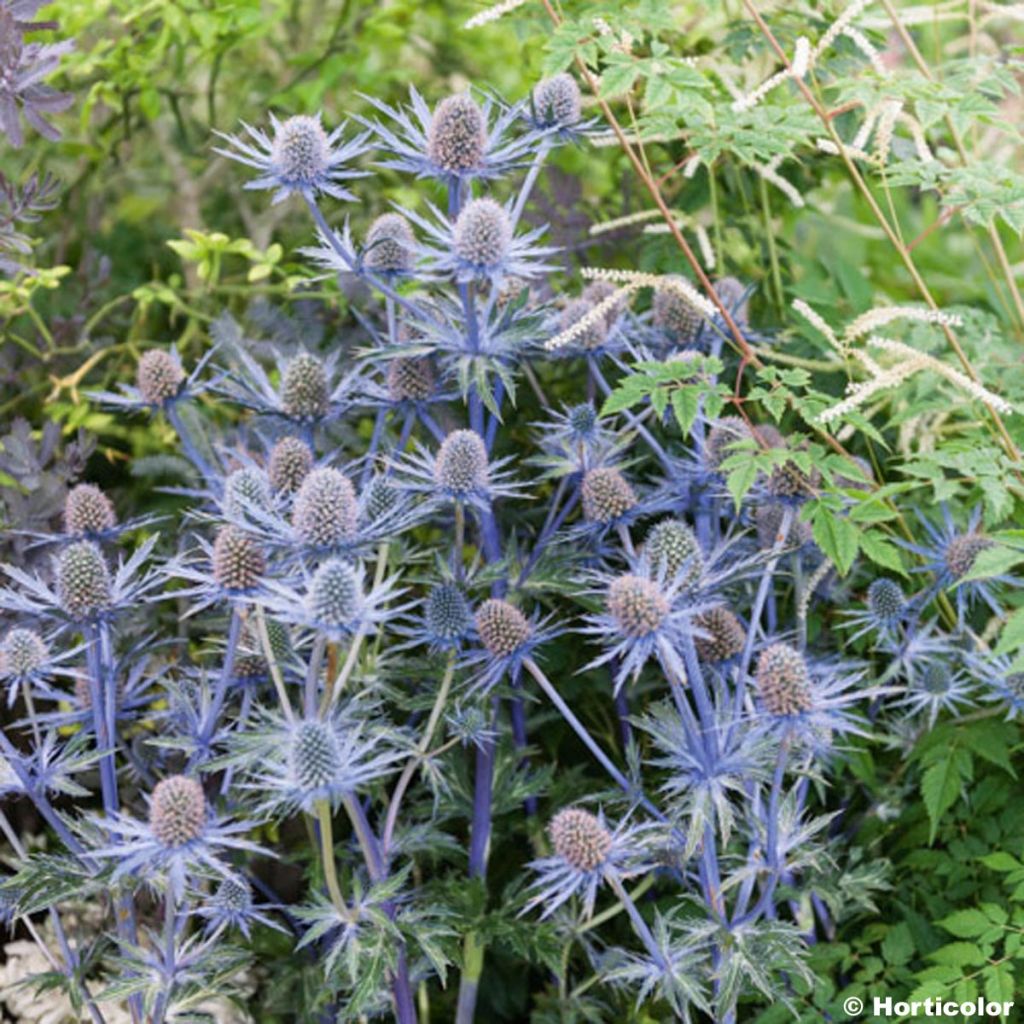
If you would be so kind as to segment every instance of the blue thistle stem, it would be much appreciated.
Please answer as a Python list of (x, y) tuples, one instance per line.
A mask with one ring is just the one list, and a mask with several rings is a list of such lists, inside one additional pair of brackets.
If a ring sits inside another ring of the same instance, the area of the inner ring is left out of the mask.
[(431, 434), (439, 443), (443, 442), (446, 436), (444, 432), (424, 407), (418, 410), (418, 415), (421, 421), (427, 428)]
[(78, 857), (82, 864), (92, 871), (97, 871), (97, 865), (89, 856), (83, 845), (74, 837), (55, 810), (44, 793), (36, 787), (31, 776), (22, 769), (19, 753), (0, 729), (0, 750), (10, 765), (27, 795), (41, 816), (54, 831), (67, 848)]
[(610, 776), (630, 799), (634, 799), (657, 820), (666, 821), (665, 817), (651, 801), (629, 781), (604, 752), (572, 711), (547, 677), (530, 657), (523, 660), (524, 667), (541, 687), (545, 694), (590, 752)]
[[(207, 717), (201, 729), (198, 745), (200, 749), (208, 745), (212, 738), (225, 701), (228, 687), (233, 673), (235, 656), (242, 625), (241, 616), (236, 606), (232, 605), (232, 609), (224, 658)], [(198, 750), (192, 759), (194, 763)]]
[(635, 932), (642, 942), (655, 963), (662, 970), (666, 970), (668, 965), (663, 952), (658, 945), (649, 927), (622, 883), (616, 871), (611, 868), (605, 868), (605, 877), (626, 911)]
[[(557, 494), (548, 515), (548, 520), (544, 525), (532, 552), (516, 583), (517, 589), (522, 587), (542, 556), (548, 544), (558, 531), (579, 500), (580, 493), (578, 483), (569, 498), (559, 511), (556, 516), (552, 517), (558, 502)], [(564, 479), (559, 487), (564, 487)]]
[[(493, 448), (496, 436), (497, 430), (501, 422), (500, 416), (496, 413), (492, 412), (488, 421), (485, 442), (486, 448), (489, 454)], [(494, 397), (494, 404), (500, 409), (502, 403), (504, 398), (505, 386), (504, 380), (499, 376), (495, 384)]]
[[(469, 874), (471, 878), (485, 878), (492, 823), (493, 781), (497, 742), (495, 738), (489, 737), (476, 748), (475, 765), (475, 779), (469, 862)], [(498, 698), (492, 698), (490, 716), (492, 724), (497, 717)]]
[(368, 450), (365, 459), (360, 479), (360, 487), (365, 487), (372, 473), (374, 458), (378, 450), (386, 419), (387, 409), (383, 407), (377, 410)]
[(174, 403), (168, 403), (164, 408), (168, 421), (174, 429), (177, 434), (188, 459), (204, 479), (211, 482), (217, 480), (221, 474), (214, 470), (200, 452), (193, 440), (191, 434)]
[(551, 141), (545, 137), (538, 146), (530, 167), (524, 179), (510, 216), (511, 225), (514, 230), (520, 219), (534, 187), (538, 176), (551, 148)]

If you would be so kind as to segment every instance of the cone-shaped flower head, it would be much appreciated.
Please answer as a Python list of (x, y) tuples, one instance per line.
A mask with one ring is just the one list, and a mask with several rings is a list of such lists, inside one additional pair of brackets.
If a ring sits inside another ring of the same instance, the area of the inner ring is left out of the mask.
[(363, 498), (363, 505), (367, 519), (373, 523), (377, 523), (394, 512), (398, 508), (401, 497), (400, 492), (390, 480), (384, 474), (376, 474), (369, 480), (364, 489)]
[(329, 545), (343, 541), (353, 536), (356, 531), (358, 510), (356, 492), (350, 480), (341, 471), (328, 467), (312, 470), (304, 480), (295, 497), (292, 516), (292, 525), (303, 542), (314, 545)]
[(994, 542), (989, 538), (977, 533), (969, 533), (953, 537), (946, 546), (945, 555), (945, 561), (949, 572), (953, 579), (959, 579), (965, 575), (972, 569), (979, 554), (992, 547)]
[(271, 160), (279, 178), (292, 187), (312, 187), (324, 177), (329, 169), (330, 159), (330, 146), (327, 135), (317, 117), (298, 115), (289, 118), (278, 125), (272, 141)]
[(313, 454), (306, 442), (295, 436), (285, 436), (276, 443), (271, 451), (268, 464), (268, 476), (272, 488), (279, 493), (289, 494), (297, 491), (313, 467)]
[(588, 522), (609, 523), (630, 511), (637, 503), (637, 497), (631, 486), (617, 467), (598, 467), (586, 472), (581, 487), (583, 516)]
[(566, 415), (567, 422), (573, 435), (579, 438), (591, 437), (598, 425), (598, 416), (595, 407), (590, 403), (581, 403), (568, 409)]
[(647, 534), (644, 545), (644, 551), (652, 571), (669, 579), (675, 579), (686, 566), (686, 584), (691, 583), (699, 577), (703, 568), (703, 556), (694, 531), (685, 523), (675, 518), (658, 522)]
[(581, 117), (581, 96), (579, 87), (576, 81), (570, 74), (564, 72), (542, 80), (535, 86), (532, 95), (535, 118), (542, 124), (561, 127), (569, 127), (578, 123)]
[(489, 480), (489, 463), (484, 440), (474, 430), (458, 429), (449, 434), (441, 445), (435, 461), (435, 479), (440, 486), (456, 495), (472, 493), (486, 487)]
[(212, 564), (214, 580), (223, 588), (230, 591), (247, 591), (258, 585), (266, 569), (266, 560), (262, 547), (255, 538), (238, 527), (229, 524), (221, 527), (216, 536), (212, 553)]
[(487, 141), (486, 121), (482, 110), (468, 94), (452, 95), (441, 101), (433, 112), (427, 138), (427, 155), (434, 164), (448, 172), (455, 173), (479, 167), (483, 162)]
[(580, 808), (566, 808), (557, 813), (549, 822), (548, 831), (555, 853), (574, 869), (583, 872), (595, 871), (605, 863), (611, 851), (613, 842), (612, 835), (598, 817)]
[(218, 886), (210, 899), (214, 906), (225, 911), (230, 915), (245, 915), (252, 907), (252, 892), (249, 885), (244, 879), (226, 878)]
[(335, 732), (326, 724), (318, 720), (308, 720), (299, 724), (292, 736), (290, 755), (291, 766), (297, 786), (303, 790), (318, 790), (329, 785), (338, 771), (340, 758)]
[(695, 616), (694, 623), (707, 636), (695, 636), (695, 647), (700, 658), (707, 662), (717, 662), (724, 661), (741, 653), (744, 649), (746, 636), (744, 628), (735, 614), (725, 606), (716, 606)]
[(169, 848), (182, 846), (200, 837), (203, 832), (207, 815), (207, 806), (203, 788), (197, 780), (180, 774), (163, 779), (153, 790), (149, 813), (149, 820), (152, 833), (162, 845)]
[(668, 616), (670, 609), (669, 601), (657, 583), (650, 579), (630, 574), (624, 574), (614, 579), (608, 589), (606, 600), (607, 609), (622, 632), (629, 637), (641, 637), (649, 635), (658, 629)]
[(531, 623), (522, 612), (505, 600), (493, 598), (485, 601), (476, 612), (475, 623), (480, 640), (488, 652), (496, 657), (507, 657), (513, 654), (530, 639), (532, 631)]
[(64, 548), (58, 557), (56, 574), (58, 595), (65, 612), (75, 618), (84, 618), (110, 606), (112, 582), (108, 565), (100, 549), (94, 542), (86, 540), (74, 543)]
[(362, 608), (364, 597), (360, 576), (351, 564), (341, 559), (332, 559), (320, 566), (314, 574), (310, 583), (307, 600), (311, 617), (316, 621), (331, 626), (344, 626), (354, 621)]
[(707, 458), (710, 466), (716, 470), (728, 457), (735, 453), (732, 447), (738, 443), (753, 437), (750, 428), (742, 418), (737, 416), (725, 416), (716, 421), (709, 432), (706, 440)]
[(179, 362), (169, 353), (160, 349), (152, 349), (145, 352), (139, 360), (137, 368), (137, 386), (144, 400), (153, 405), (161, 405), (178, 394), (185, 380), (184, 372)]
[(424, 619), (428, 633), (440, 641), (455, 641), (466, 635), (473, 623), (473, 619), (469, 605), (462, 590), (454, 584), (441, 584), (431, 589), (424, 604)]
[(288, 363), (284, 371), (281, 388), (282, 407), (287, 415), (299, 420), (312, 420), (325, 415), (328, 409), (329, 389), (326, 369), (322, 361), (311, 353), (301, 352)]
[(14, 628), (9, 631), (0, 646), (0, 672), (12, 676), (25, 676), (41, 668), (46, 662), (49, 656), (49, 650), (44, 640), (33, 630), (25, 628)]
[(245, 466), (231, 472), (225, 479), (224, 484), (223, 509), (228, 516), (241, 517), (254, 510), (266, 510), (271, 502), (271, 486), (266, 472), (254, 466)]
[(692, 344), (696, 339), (702, 323), (701, 314), (679, 291), (668, 284), (662, 284), (655, 288), (652, 305), (652, 318), (654, 325), (663, 330), (679, 343), (683, 345)]
[(369, 269), (384, 273), (409, 273), (414, 267), (416, 242), (409, 222), (402, 214), (391, 212), (377, 217), (370, 226), (366, 235), (364, 263)]
[(428, 357), (398, 357), (389, 361), (387, 371), (387, 387), (389, 397), (394, 401), (425, 401), (434, 394), (436, 383), (432, 364)]
[(64, 521), (67, 532), (72, 535), (97, 534), (113, 528), (117, 521), (113, 505), (100, 488), (92, 484), (84, 483), (73, 487), (66, 496), (64, 511)]
[(512, 240), (513, 232), (510, 217), (502, 205), (489, 197), (472, 200), (463, 208), (454, 225), (453, 239), (455, 251), (460, 259), (481, 270), (488, 270), (499, 266), (507, 256)]
[(905, 596), (901, 587), (897, 582), (887, 577), (880, 577), (872, 582), (868, 588), (867, 595), (867, 604), (870, 611), (879, 619), (885, 621), (890, 621), (898, 618), (904, 609), (905, 601)]
[[(581, 298), (589, 303), (591, 308), (610, 298), (618, 289), (612, 282), (598, 279), (590, 282), (581, 293)], [(628, 299), (625, 295), (620, 297), (605, 314), (605, 321), (608, 327), (612, 326), (628, 305)]]
[[(607, 340), (609, 327), (609, 322), (607, 318), (601, 317), (591, 323), (576, 335), (573, 344), (581, 348), (589, 350), (597, 348)], [(586, 297), (580, 296), (569, 301), (562, 310), (559, 319), (559, 331), (564, 332), (573, 327), (594, 309), (595, 304)]]
[(792, 715), (811, 710), (813, 703), (810, 675), (805, 659), (797, 650), (784, 643), (775, 643), (764, 649), (759, 656), (755, 678), (759, 695), (764, 706), (770, 714), (780, 716)]

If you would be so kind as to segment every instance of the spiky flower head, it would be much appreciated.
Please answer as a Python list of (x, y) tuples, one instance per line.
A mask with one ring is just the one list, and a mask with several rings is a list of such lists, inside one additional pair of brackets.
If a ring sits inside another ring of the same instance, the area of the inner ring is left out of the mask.
[(707, 435), (706, 446), (708, 463), (712, 468), (716, 469), (735, 452), (731, 448), (739, 442), (750, 439), (753, 435), (749, 426), (740, 416), (725, 416), (716, 421)]
[(755, 677), (757, 688), (764, 707), (771, 715), (786, 716), (808, 711), (814, 706), (809, 672), (805, 659), (796, 649), (784, 643), (774, 643), (763, 650), (759, 657)]
[[(580, 296), (569, 301), (562, 310), (559, 319), (559, 332), (565, 332), (573, 327), (594, 309), (594, 303), (584, 296)], [(575, 345), (587, 350), (592, 350), (599, 347), (608, 339), (609, 322), (607, 318), (599, 318), (583, 329), (581, 333), (577, 334), (574, 340)]]
[(557, 813), (550, 821), (547, 830), (556, 854), (574, 869), (583, 872), (591, 872), (601, 867), (606, 861), (611, 851), (613, 841), (611, 833), (598, 817), (580, 808), (566, 808)]
[(599, 467), (586, 471), (581, 487), (583, 516), (588, 522), (609, 523), (628, 512), (637, 505), (637, 497), (631, 486), (617, 467)]
[(287, 494), (296, 492), (312, 469), (314, 458), (311, 450), (306, 442), (295, 436), (286, 436), (277, 441), (270, 453), (268, 464), (268, 477), (274, 491)]
[(330, 146), (327, 134), (323, 128), (318, 117), (303, 115), (295, 115), (278, 124), (273, 138), (271, 150), (271, 160), (279, 178), (293, 187), (312, 187), (324, 177), (330, 167)]
[[(773, 548), (779, 539), (786, 510), (780, 505), (772, 503), (758, 505), (753, 513), (759, 547), (765, 550)], [(793, 544), (802, 546), (813, 542), (813, 528), (812, 524), (797, 517), (792, 517), (788, 537), (783, 538), (783, 544)]]
[(223, 910), (232, 915), (243, 915), (252, 908), (252, 892), (248, 883), (243, 878), (229, 878), (222, 880), (213, 894), (211, 900), (215, 907)]
[(747, 290), (743, 283), (733, 276), (726, 276), (717, 280), (714, 284), (716, 293), (721, 301), (737, 324), (742, 325), (746, 324), (748, 319), (748, 313), (746, 296)]
[(652, 305), (652, 318), (654, 325), (672, 336), (679, 344), (686, 345), (692, 344), (696, 339), (703, 321), (700, 312), (675, 288), (668, 284), (661, 284), (655, 288)]
[(481, 641), (488, 652), (496, 657), (509, 657), (531, 638), (532, 631), (531, 623), (522, 612), (505, 600), (493, 598), (485, 601), (476, 612), (475, 623)]
[(185, 374), (178, 360), (169, 353), (161, 349), (151, 349), (142, 354), (137, 366), (137, 386), (144, 400), (153, 405), (161, 405), (178, 394), (185, 380)]
[(478, 168), (483, 162), (487, 141), (487, 130), (485, 117), (479, 105), (466, 93), (448, 97), (440, 102), (433, 111), (427, 137), (427, 155), (435, 165), (451, 174)]
[(228, 516), (241, 517), (254, 510), (266, 510), (271, 502), (271, 486), (267, 474), (256, 466), (244, 466), (229, 473), (224, 482), (223, 509)]
[(399, 506), (401, 495), (399, 490), (385, 474), (374, 474), (364, 487), (362, 499), (366, 517), (371, 523), (377, 523), (392, 514)]
[(696, 535), (686, 523), (677, 519), (666, 519), (654, 525), (646, 536), (643, 550), (652, 569), (668, 579), (674, 579), (686, 567), (686, 583), (690, 583), (702, 573), (704, 560)]
[(198, 838), (203, 832), (207, 815), (206, 799), (201, 784), (195, 779), (182, 775), (174, 775), (163, 780), (154, 787), (150, 803), (149, 820), (152, 833), (163, 846), (169, 848), (182, 846)]
[(56, 573), (58, 594), (63, 609), (74, 618), (84, 618), (110, 606), (112, 583), (109, 568), (100, 548), (93, 541), (83, 540), (65, 547), (58, 556)]
[(324, 364), (318, 357), (306, 352), (301, 352), (291, 359), (285, 368), (281, 388), (282, 407), (287, 415), (299, 420), (312, 420), (324, 416), (328, 409), (328, 379)]
[(568, 409), (566, 415), (567, 422), (572, 433), (575, 437), (582, 438), (590, 437), (598, 426), (599, 418), (595, 407), (590, 403), (581, 403)]
[(257, 586), (266, 569), (266, 559), (262, 547), (254, 537), (236, 526), (230, 524), (220, 527), (215, 539), (212, 552), (212, 566), (214, 579), (223, 588), (230, 591), (247, 591)]
[(433, 587), (428, 594), (424, 604), (424, 618), (427, 630), (434, 637), (441, 641), (453, 642), (465, 636), (469, 631), (473, 623), (473, 617), (467, 600), (462, 590), (455, 584), (445, 583)]
[(329, 467), (323, 467), (312, 471), (307, 475), (295, 497), (292, 515), (292, 524), (296, 532), (304, 542), (314, 545), (330, 545), (350, 538), (356, 533), (358, 510), (356, 492), (350, 480), (339, 470)]
[(513, 233), (511, 219), (503, 206), (488, 196), (472, 200), (463, 208), (454, 225), (453, 238), (455, 252), (460, 259), (475, 267), (487, 269), (500, 265), (507, 255), (512, 241)]
[[(610, 298), (617, 291), (617, 287), (613, 283), (599, 279), (590, 282), (583, 290), (580, 297), (589, 303), (592, 308)], [(627, 307), (629, 301), (627, 296), (621, 296), (609, 309), (605, 315), (605, 321), (609, 329), (613, 326), (615, 322)]]
[(477, 432), (467, 429), (459, 429), (448, 434), (437, 453), (434, 470), (436, 483), (454, 494), (468, 494), (486, 487), (489, 480), (489, 462), (484, 441)]
[(959, 579), (965, 575), (972, 569), (977, 558), (982, 552), (992, 547), (995, 543), (989, 538), (977, 533), (969, 533), (952, 537), (947, 544), (944, 555), (946, 567), (953, 579)]
[(809, 496), (820, 482), (820, 475), (816, 469), (812, 469), (809, 473), (804, 472), (795, 462), (788, 461), (774, 467), (769, 474), (766, 487), (770, 495), (777, 498), (797, 498)]
[(881, 620), (888, 621), (898, 618), (903, 612), (905, 601), (905, 596), (903, 590), (897, 582), (887, 577), (879, 577), (869, 585), (867, 593), (867, 605), (870, 611)]
[(630, 637), (644, 637), (657, 630), (667, 617), (670, 609), (668, 599), (656, 582), (633, 574), (624, 574), (611, 581), (606, 598), (606, 608), (615, 621), (621, 632)]
[(725, 606), (715, 606), (695, 616), (694, 623), (706, 636), (695, 636), (695, 647), (700, 658), (707, 662), (722, 662), (739, 654), (744, 650), (746, 636), (744, 628), (735, 614)]
[(429, 357), (398, 357), (389, 361), (387, 371), (387, 387), (389, 396), (394, 402), (407, 401), (425, 401), (434, 394), (436, 383), (433, 367)]
[(64, 521), (67, 532), (72, 535), (97, 534), (113, 528), (117, 521), (113, 504), (100, 488), (92, 484), (84, 483), (73, 487), (66, 496), (64, 511)]
[(411, 272), (414, 265), (416, 243), (411, 226), (404, 216), (395, 212), (389, 212), (377, 217), (369, 227), (366, 237), (364, 262), (368, 268), (377, 272), (398, 274)]
[(333, 559), (326, 562), (317, 569), (310, 582), (307, 599), (310, 615), (316, 621), (331, 626), (344, 626), (354, 621), (359, 614), (364, 598), (362, 584), (358, 571), (348, 562), (341, 559)]
[(25, 628), (14, 628), (8, 632), (0, 649), (0, 671), (11, 676), (25, 676), (41, 668), (47, 661), (49, 654), (48, 646), (36, 631)]
[(308, 720), (300, 723), (292, 734), (290, 754), (290, 764), (298, 787), (303, 790), (317, 790), (330, 785), (338, 770), (340, 758), (335, 732), (324, 722), (317, 720)]
[(578, 123), (581, 117), (581, 94), (577, 82), (570, 74), (563, 72), (537, 82), (533, 90), (532, 97), (535, 117), (541, 124), (562, 127), (570, 127)]

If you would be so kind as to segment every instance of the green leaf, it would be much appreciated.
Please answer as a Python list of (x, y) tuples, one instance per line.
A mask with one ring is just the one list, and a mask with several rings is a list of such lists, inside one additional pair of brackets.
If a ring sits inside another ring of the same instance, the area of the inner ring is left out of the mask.
[(904, 921), (889, 929), (881, 945), (881, 951), (887, 963), (897, 966), (905, 964), (911, 959), (915, 951), (915, 945), (909, 927)]
[(929, 842), (934, 841), (939, 821), (944, 813), (954, 804), (961, 794), (965, 781), (970, 779), (972, 764), (970, 752), (954, 746), (946, 756), (932, 764), (923, 772), (920, 789), (931, 824)]
[(1007, 620), (1002, 629), (996, 649), (996, 654), (1006, 654), (1019, 649), (1024, 645), (1024, 606), (1013, 612)]
[(813, 525), (813, 535), (815, 541), (825, 554), (836, 566), (840, 574), (844, 576), (849, 572), (859, 549), (860, 535), (856, 527), (844, 516), (838, 515), (820, 505), (814, 514)]
[(944, 929), (959, 938), (971, 938), (979, 936), (991, 928), (991, 922), (980, 910), (971, 908), (958, 910), (937, 922)]

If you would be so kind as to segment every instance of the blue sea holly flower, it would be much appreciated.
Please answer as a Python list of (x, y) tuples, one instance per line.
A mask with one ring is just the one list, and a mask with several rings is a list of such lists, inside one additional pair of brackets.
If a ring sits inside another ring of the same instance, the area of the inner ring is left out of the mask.
[(433, 177), (448, 183), (461, 183), (498, 177), (506, 173), (526, 157), (532, 141), (528, 138), (507, 140), (503, 137), (519, 116), (519, 107), (503, 108), (492, 118), (495, 101), (486, 96), (479, 102), (467, 93), (452, 95), (439, 102), (432, 112), (415, 88), (410, 87), (410, 107), (393, 108), (370, 96), (364, 97), (385, 117), (387, 124), (378, 120), (362, 122), (373, 132), (377, 145), (387, 154), (379, 162), (380, 166), (413, 173), (420, 177)]
[(515, 496), (521, 488), (504, 469), (510, 459), (490, 460), (482, 437), (473, 430), (457, 429), (447, 435), (435, 454), (420, 446), (416, 452), (394, 461), (397, 482), (404, 488), (427, 495), (433, 505), (460, 504), (486, 512), (497, 498)]
[(592, 916), (598, 890), (611, 871), (623, 878), (642, 871), (652, 865), (645, 864), (640, 843), (640, 829), (623, 823), (612, 831), (600, 812), (596, 815), (580, 807), (568, 807), (558, 812), (549, 822), (547, 832), (553, 848), (553, 855), (530, 862), (529, 866), (537, 875), (531, 886), (532, 894), (523, 912), (542, 907), (542, 919), (549, 916), (572, 898), (580, 899), (585, 920)]
[(558, 635), (560, 630), (547, 627), (546, 622), (539, 622), (536, 616), (529, 618), (519, 609), (504, 599), (490, 598), (479, 605), (474, 616), (476, 634), (482, 649), (466, 658), (466, 665), (477, 669), (473, 679), (473, 688), (488, 690), (506, 678), (514, 683), (518, 678), (525, 660), (534, 657), (538, 648)]
[(887, 577), (878, 577), (868, 587), (863, 608), (850, 611), (844, 613), (844, 625), (855, 630), (851, 635), (851, 640), (856, 640), (866, 635), (880, 635), (890, 638), (894, 637), (909, 611), (906, 597), (899, 583)]
[(489, 196), (468, 201), (452, 222), (434, 206), (430, 206), (435, 220), (429, 220), (409, 211), (404, 211), (422, 230), (430, 241), (420, 246), (426, 273), (448, 276), (461, 283), (486, 279), (496, 285), (506, 278), (529, 280), (551, 270), (552, 266), (543, 260), (556, 250), (535, 244), (546, 229), (539, 227), (522, 234), (516, 234), (513, 226), (511, 205), (503, 206)]
[(432, 587), (419, 604), (416, 614), (396, 627), (395, 632), (408, 638), (406, 646), (425, 646), (432, 652), (453, 650), (460, 651), (477, 637), (473, 610), (463, 589), (455, 582), (442, 582)]
[(537, 441), (541, 453), (528, 459), (529, 463), (543, 467), (546, 475), (558, 478), (583, 474), (594, 466), (609, 463), (626, 443), (603, 424), (593, 403), (585, 402), (551, 413), (549, 419), (531, 424), (537, 430)]
[(771, 642), (760, 651), (754, 676), (758, 707), (766, 725), (772, 729), (805, 745), (814, 753), (824, 753), (836, 737), (846, 734), (868, 736), (868, 722), (855, 714), (854, 707), (859, 702), (871, 700), (891, 692), (883, 687), (863, 687), (863, 672), (825, 662), (810, 662), (798, 650), (784, 642)]
[(261, 711), (252, 727), (233, 737), (233, 752), (224, 762), (238, 764), (243, 770), (242, 786), (255, 795), (262, 813), (277, 817), (291, 816), (299, 811), (313, 812), (318, 801), (326, 800), (336, 807), (342, 799), (388, 775), (406, 753), (397, 735), (373, 722), (369, 705), (350, 702), (335, 706), (326, 717), (283, 718), (275, 712)]
[(644, 557), (624, 573), (595, 573), (596, 591), (603, 600), (603, 610), (586, 616), (579, 632), (596, 638), (605, 648), (604, 653), (587, 665), (587, 669), (614, 661), (617, 666), (614, 681), (616, 693), (628, 678), (636, 679), (648, 661), (655, 659), (672, 680), (686, 679), (682, 653), (686, 636), (710, 638), (695, 623), (696, 614), (708, 611), (711, 606), (683, 604), (675, 600), (683, 584), (682, 576), (672, 578), (663, 573), (652, 573)]
[(0, 798), (10, 794), (29, 795), (35, 792), (67, 797), (80, 798), (89, 797), (89, 790), (77, 782), (75, 777), (94, 768), (101, 755), (81, 734), (62, 744), (55, 731), (49, 731), (35, 748), (28, 752), (16, 749), (4, 735), (0, 740)]
[(117, 838), (108, 846), (92, 851), (93, 856), (114, 861), (114, 880), (129, 875), (137, 876), (153, 888), (159, 888), (166, 884), (176, 902), (181, 902), (188, 881), (203, 878), (235, 878), (235, 872), (224, 858), (231, 850), (263, 854), (267, 851), (240, 836), (256, 827), (252, 821), (227, 822), (217, 817), (209, 806), (201, 784), (197, 779), (183, 775), (173, 775), (157, 783), (148, 799), (148, 820), (140, 821), (124, 814), (98, 820), (97, 824), (114, 831)]
[(17, 588), (0, 588), (0, 609), (30, 618), (54, 620), (63, 624), (93, 623), (110, 619), (148, 599), (161, 583), (163, 572), (143, 569), (159, 538), (152, 535), (126, 561), (121, 557), (113, 570), (101, 548), (93, 540), (80, 540), (67, 545), (51, 558), (52, 582), (12, 565), (0, 566)]
[(574, 78), (564, 71), (537, 82), (532, 91), (528, 103), (524, 105), (524, 119), (531, 129), (541, 137), (554, 138), (561, 142), (576, 142), (595, 131), (599, 123), (597, 119), (584, 119), (582, 112), (582, 99), (579, 86)]
[(392, 577), (366, 591), (363, 568), (343, 558), (332, 558), (323, 562), (311, 573), (307, 572), (300, 586), (278, 581), (269, 581), (259, 601), (268, 611), (282, 622), (308, 629), (334, 642), (347, 639), (357, 632), (374, 635), (388, 618), (399, 616), (408, 606), (394, 606), (392, 602), (405, 592), (396, 585), (398, 577)]
[(907, 715), (921, 715), (927, 722), (928, 728), (933, 728), (941, 712), (959, 714), (972, 705), (976, 683), (961, 667), (940, 662), (935, 662), (909, 680), (906, 691), (896, 705), (907, 709)]
[(243, 604), (251, 603), (262, 592), (268, 565), (265, 550), (259, 539), (246, 529), (230, 523), (220, 526), (212, 544), (204, 537), (198, 537), (198, 549), (184, 557), (173, 560), (164, 569), (168, 577), (185, 581), (188, 585), (185, 589), (174, 592), (176, 597), (194, 599), (188, 613), (192, 615), (221, 602)]
[(1024, 718), (1024, 673), (1011, 657), (1002, 655), (979, 654), (975, 653), (968, 658), (967, 667), (975, 681), (979, 684), (978, 695), (983, 700), (1004, 705), (1006, 710), (1006, 721)]
[(173, 407), (215, 387), (218, 382), (217, 377), (207, 382), (201, 379), (217, 347), (211, 347), (196, 364), (191, 373), (186, 375), (176, 347), (172, 345), (169, 349), (149, 349), (142, 354), (137, 365), (135, 385), (118, 384), (119, 392), (90, 392), (88, 396), (108, 407), (153, 411), (171, 411)]
[(251, 886), (244, 878), (228, 877), (220, 881), (216, 888), (196, 910), (196, 914), (206, 921), (206, 933), (210, 934), (222, 929), (238, 929), (247, 939), (251, 937), (251, 928), (255, 923), (284, 933), (285, 929), (264, 913), (271, 907), (265, 905), (258, 905), (254, 902)]
[(0, 640), (0, 688), (7, 687), (7, 707), (13, 706), (19, 690), (29, 687), (36, 694), (56, 677), (74, 677), (74, 671), (68, 664), (81, 653), (82, 648), (78, 646), (58, 652), (54, 651), (49, 641), (37, 631), (27, 627), (15, 627), (8, 630)]
[(573, 534), (586, 538), (600, 539), (610, 532), (619, 531), (640, 519), (667, 509), (673, 503), (668, 496), (660, 492), (638, 494), (619, 466), (598, 466), (587, 470), (582, 479), (580, 489), (582, 520), (573, 529)]
[(273, 203), (277, 203), (297, 193), (312, 201), (322, 193), (339, 200), (353, 201), (356, 197), (340, 183), (368, 174), (349, 165), (368, 150), (368, 132), (344, 142), (343, 137), (347, 125), (343, 124), (329, 133), (322, 126), (320, 115), (296, 115), (280, 121), (270, 113), (271, 134), (242, 122), (246, 137), (217, 133), (229, 145), (214, 152), (257, 170), (258, 176), (244, 185), (245, 189), (274, 190)]
[(901, 546), (921, 556), (925, 564), (913, 567), (912, 572), (934, 574), (935, 582), (930, 594), (943, 589), (954, 588), (955, 601), (961, 621), (975, 604), (982, 602), (997, 615), (1002, 615), (1004, 611), (993, 588), (996, 583), (1011, 586), (1019, 585), (1020, 580), (1009, 574), (997, 574), (981, 579), (964, 581), (981, 553), (994, 545), (994, 541), (980, 531), (982, 508), (980, 504), (972, 511), (966, 530), (959, 531), (947, 506), (942, 506), (942, 524), (937, 526), (918, 512), (918, 518), (932, 543), (923, 545), (900, 541)]

